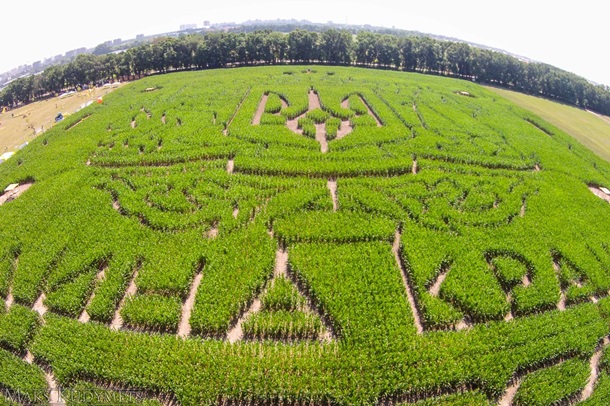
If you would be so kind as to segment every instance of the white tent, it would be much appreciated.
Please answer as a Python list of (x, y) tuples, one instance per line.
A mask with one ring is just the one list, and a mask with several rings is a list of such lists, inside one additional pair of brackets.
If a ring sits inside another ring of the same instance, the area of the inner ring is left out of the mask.
[(6, 161), (7, 160), (12, 157), (15, 153), (16, 152), (6, 152), (0, 156), (0, 160)]

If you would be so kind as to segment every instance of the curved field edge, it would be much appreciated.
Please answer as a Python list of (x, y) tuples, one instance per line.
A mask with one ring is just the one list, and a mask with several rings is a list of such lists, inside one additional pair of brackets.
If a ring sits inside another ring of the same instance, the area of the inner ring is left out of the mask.
[[(589, 358), (608, 331), (606, 306), (608, 289), (606, 203), (589, 192), (587, 183), (608, 184), (608, 165), (552, 126), (504, 101), (492, 106), (490, 93), (471, 83), (415, 75), (335, 68), (319, 68), (313, 80), (308, 72), (288, 85), (282, 68), (223, 71), (150, 78), (130, 85), (84, 113), (92, 117), (66, 133), (57, 129), (0, 169), (1, 181), (35, 180), (33, 188), (3, 208), (1, 270), (5, 278), (4, 297), (11, 292), (19, 304), (32, 307), (46, 292), (51, 309), (27, 345), (39, 366), (50, 366), (58, 382), (67, 386), (83, 380), (174, 395), (181, 404), (213, 404), (218, 402), (367, 404), (421, 400), (444, 394), (479, 391), (492, 401), (500, 397), (512, 379), (572, 357)], [(282, 340), (229, 343), (221, 339), (266, 287), (272, 275), (274, 253), (285, 244), (289, 255), (289, 275), (338, 335), (332, 343)], [(266, 88), (285, 91), (294, 106), (304, 101), (312, 82), (332, 114), (341, 114), (341, 98), (353, 91), (333, 86), (333, 80), (353, 80), (382, 120), (385, 128), (365, 128), (330, 144), (330, 151), (323, 158), (316, 143), (274, 126), (259, 128), (248, 125)], [(129, 294), (160, 312), (139, 316), (137, 325), (114, 331), (109, 324)], [(181, 315), (178, 303), (185, 301), (198, 274), (203, 275), (191, 318), (192, 333), (186, 340), (175, 334)], [(417, 334), (404, 284), (408, 285), (426, 324), (424, 334)], [(509, 111), (509, 126), (489, 127), (485, 111)], [(466, 315), (471, 326), (456, 332), (451, 325)], [(86, 305), (94, 321), (83, 323), (75, 320)], [(440, 288), (429, 291), (446, 264), (448, 271)], [(142, 88), (158, 86), (155, 97), (141, 98)], [(391, 249), (394, 231), (400, 248), (396, 260)], [(337, 176), (335, 193), (327, 190), (328, 177)], [(246, 92), (254, 77), (269, 81)], [(210, 78), (206, 90), (196, 86), (195, 78)], [(463, 89), (476, 96), (474, 101), (455, 93)], [(566, 309), (556, 309), (561, 294), (566, 298)], [(404, 97), (392, 98), (396, 90), (406, 91)], [(235, 79), (234, 85), (209, 82)], [(372, 92), (369, 82), (385, 85)], [(344, 164), (358, 161), (366, 170)], [(218, 103), (206, 98), (218, 91)], [(515, 319), (502, 321), (510, 310)]]
[(610, 161), (610, 118), (572, 106), (543, 98), (524, 94), (499, 88), (486, 86), (486, 88), (498, 94), (523, 108), (528, 110), (556, 126), (573, 137), (606, 161)]

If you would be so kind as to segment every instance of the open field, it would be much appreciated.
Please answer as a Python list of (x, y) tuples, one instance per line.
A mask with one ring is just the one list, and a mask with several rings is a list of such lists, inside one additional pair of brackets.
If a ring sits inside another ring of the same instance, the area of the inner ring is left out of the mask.
[(496, 405), (567, 404), (604, 405), (610, 395), (610, 207), (604, 189), (610, 186), (610, 165), (557, 127), (475, 83), (407, 73), (356, 68), (279, 66), (177, 73), (150, 77), (131, 83), (56, 125), (0, 166), (0, 190), (16, 182), (32, 186), (0, 205), (0, 297), (6, 302), (0, 316), (0, 402), (20, 393), (28, 404), (49, 389), (98, 392), (132, 389), (132, 403), (198, 405), (236, 404), (345, 405)]
[(546, 99), (494, 87), (486, 87), (492, 91), (495, 92), (516, 104), (530, 111), (574, 137), (581, 143), (604, 159), (610, 162), (610, 117), (603, 116), (577, 108)]
[(63, 98), (56, 97), (41, 101), (32, 103), (0, 114), (0, 155), (5, 152), (10, 151), (15, 151), (18, 147), (26, 142), (30, 142), (37, 136), (55, 125), (55, 118), (58, 113), (62, 113), (66, 117), (78, 110), (83, 105), (89, 101), (95, 101), (99, 97), (104, 97), (116, 88), (93, 88), (91, 92), (87, 90), (76, 93), (71, 96)]

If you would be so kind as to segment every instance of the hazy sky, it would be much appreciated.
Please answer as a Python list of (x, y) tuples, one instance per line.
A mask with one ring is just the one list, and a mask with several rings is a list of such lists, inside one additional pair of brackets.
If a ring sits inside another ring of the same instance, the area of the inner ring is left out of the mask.
[(514, 0), (503, 2), (472, 0), (420, 0), (416, 1), (362, 0), (339, 1), (325, 0), (294, 1), (290, 0), (224, 0), (141, 2), (110, 0), (99, 1), (65, 0), (47, 1), (37, 0), (5, 1), (0, 6), (0, 34), (1, 44), (0, 72), (81, 47), (91, 48), (102, 42), (117, 38), (128, 39), (140, 34), (149, 35), (177, 30), (181, 24), (197, 24), (200, 28), (206, 19), (213, 23), (234, 21), (239, 23), (249, 19), (295, 18), (319, 22), (333, 21), (337, 23), (366, 24), (400, 28), (455, 37), (502, 49), (573, 72), (595, 82), (610, 85), (610, 54), (605, 43), (610, 36), (610, 30), (605, 6), (598, 0), (583, 0), (576, 2), (567, 2), (543, 0)]

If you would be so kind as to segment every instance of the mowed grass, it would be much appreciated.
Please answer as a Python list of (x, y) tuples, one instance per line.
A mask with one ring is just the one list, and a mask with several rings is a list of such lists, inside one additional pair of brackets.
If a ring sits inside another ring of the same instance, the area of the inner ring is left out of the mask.
[(56, 97), (36, 102), (2, 113), (0, 109), (0, 155), (5, 152), (10, 151), (15, 151), (17, 147), (27, 142), (31, 142), (34, 138), (50, 128), (55, 124), (54, 120), (58, 113), (62, 113), (65, 117), (77, 111), (80, 107), (89, 101), (95, 101), (97, 97), (103, 97), (117, 88), (95, 88), (90, 92), (87, 90), (75, 93), (74, 95), (62, 99)]
[(610, 117), (603, 116), (581, 109), (541, 98), (499, 88), (491, 87), (486, 88), (504, 97), (514, 103), (530, 111), (574, 137), (584, 145), (606, 161), (610, 161)]

